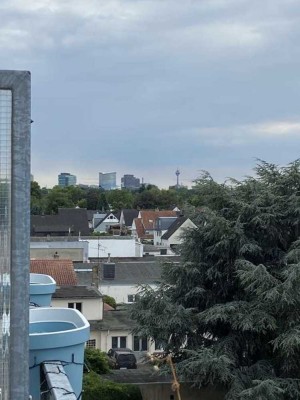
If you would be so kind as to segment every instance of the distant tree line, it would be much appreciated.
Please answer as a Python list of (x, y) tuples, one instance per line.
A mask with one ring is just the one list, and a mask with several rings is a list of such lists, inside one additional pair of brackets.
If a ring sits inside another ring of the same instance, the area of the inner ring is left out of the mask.
[(160, 189), (154, 185), (142, 185), (138, 191), (132, 191), (124, 189), (119, 189), (108, 191), (98, 188), (84, 188), (77, 186), (71, 186), (65, 187), (55, 186), (51, 189), (45, 188), (41, 188), (37, 181), (31, 182), (31, 214), (56, 214), (59, 208), (70, 208), (77, 207), (93, 210), (107, 211), (111, 210), (116, 211), (126, 208), (149, 209), (169, 209), (176, 206), (181, 208), (187, 203), (197, 206), (198, 200), (198, 196), (194, 189), (190, 189), (183, 187), (176, 189)]

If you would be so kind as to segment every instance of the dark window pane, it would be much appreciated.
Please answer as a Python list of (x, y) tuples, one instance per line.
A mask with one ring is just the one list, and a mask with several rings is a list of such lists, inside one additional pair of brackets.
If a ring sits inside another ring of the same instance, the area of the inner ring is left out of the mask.
[(139, 351), (139, 338), (138, 336), (134, 336), (134, 346), (133, 350), (135, 351)]
[(122, 337), (120, 337), (120, 347), (122, 348), (126, 348), (126, 336)]
[(112, 348), (117, 348), (118, 346), (118, 337), (112, 337)]
[(114, 279), (115, 277), (115, 264), (103, 264), (103, 278), (106, 279)]
[(147, 337), (143, 337), (141, 340), (141, 350), (143, 351), (147, 351)]

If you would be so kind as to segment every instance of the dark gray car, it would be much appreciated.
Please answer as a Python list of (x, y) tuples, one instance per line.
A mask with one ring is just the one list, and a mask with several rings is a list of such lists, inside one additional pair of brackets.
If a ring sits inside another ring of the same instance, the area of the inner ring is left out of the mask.
[(114, 348), (109, 350), (107, 354), (111, 361), (112, 366), (116, 369), (126, 368), (127, 369), (136, 369), (137, 367), (137, 362), (136, 358), (134, 354), (131, 349), (125, 348)]

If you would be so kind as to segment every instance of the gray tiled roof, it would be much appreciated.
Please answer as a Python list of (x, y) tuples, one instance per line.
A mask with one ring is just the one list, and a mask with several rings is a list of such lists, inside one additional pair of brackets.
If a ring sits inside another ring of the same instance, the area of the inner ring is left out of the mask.
[(156, 229), (159, 230), (165, 230), (169, 229), (169, 227), (179, 218), (177, 217), (158, 217), (156, 221)]
[(167, 231), (162, 235), (161, 239), (169, 239), (176, 231), (188, 218), (184, 216), (177, 218), (173, 223), (172, 223)]
[(104, 311), (103, 320), (99, 321), (89, 321), (91, 326), (91, 330), (99, 330), (103, 331), (108, 330), (132, 330), (134, 326), (134, 323), (129, 316), (128, 310), (126, 307), (121, 309), (114, 310), (108, 311)]
[(88, 223), (88, 217), (86, 209), (74, 208), (60, 208), (57, 215), (31, 215), (31, 235), (46, 234), (51, 233), (63, 233), (67, 235), (69, 232), (74, 235), (79, 235), (79, 232), (82, 236), (89, 235), (90, 231)]
[(54, 294), (53, 293), (53, 298), (60, 299), (67, 299), (65, 298), (72, 299), (79, 299), (77, 298), (88, 299), (100, 298), (103, 296), (100, 292), (96, 287), (92, 286), (58, 286)]
[(125, 223), (126, 226), (131, 227), (133, 222), (134, 218), (137, 218), (139, 211), (135, 209), (124, 209), (122, 210), (123, 214)]
[[(159, 260), (155, 260), (151, 261), (145, 261), (123, 262), (115, 262), (115, 279), (110, 279), (108, 280), (103, 278), (103, 266), (104, 265), (100, 264), (100, 275), (101, 282), (105, 283), (116, 284), (124, 283), (133, 284), (140, 284), (153, 283), (159, 281), (161, 277), (162, 267), (162, 262)], [(75, 265), (75, 269), (77, 276), (78, 281), (82, 284), (91, 284), (92, 280), (92, 270), (93, 266), (98, 266), (97, 263), (87, 263), (85, 264)]]

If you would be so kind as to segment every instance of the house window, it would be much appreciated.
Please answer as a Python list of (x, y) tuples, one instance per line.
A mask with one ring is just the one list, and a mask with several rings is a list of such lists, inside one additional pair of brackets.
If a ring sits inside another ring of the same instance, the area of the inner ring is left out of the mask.
[(128, 295), (128, 303), (132, 303), (136, 301), (136, 297), (133, 293), (132, 295)]
[(96, 339), (91, 339), (87, 341), (86, 344), (86, 348), (91, 348), (95, 349), (96, 347)]
[(148, 349), (148, 342), (147, 337), (144, 337), (134, 336), (134, 346), (133, 350), (136, 351), (147, 351)]
[(82, 312), (82, 303), (72, 302), (70, 303), (68, 303), (68, 308), (72, 308), (76, 309), (81, 312)]
[(125, 336), (117, 336), (119, 337), (113, 336), (112, 339), (112, 348), (126, 348), (127, 337)]
[(106, 263), (107, 264), (103, 264), (103, 278), (106, 279), (114, 279), (115, 277), (115, 264), (111, 263), (110, 264)]

